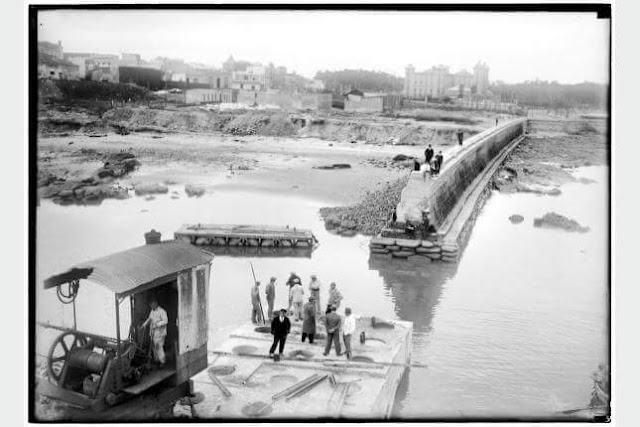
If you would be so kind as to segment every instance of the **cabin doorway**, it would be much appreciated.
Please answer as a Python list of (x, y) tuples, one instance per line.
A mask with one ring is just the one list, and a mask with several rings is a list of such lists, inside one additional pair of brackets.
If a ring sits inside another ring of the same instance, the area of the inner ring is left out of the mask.
[[(151, 310), (150, 305), (151, 301), (155, 299), (160, 307), (166, 311), (168, 320), (167, 329), (167, 335), (165, 340), (164, 347), (166, 358), (166, 367), (176, 369), (177, 343), (178, 333), (177, 329), (178, 299), (177, 281), (173, 280), (165, 284), (137, 294), (132, 297), (132, 325), (138, 326), (144, 322), (148, 317)], [(140, 336), (137, 338), (146, 344), (151, 345), (151, 341), (148, 336)], [(148, 334), (149, 328), (144, 330), (144, 334)]]

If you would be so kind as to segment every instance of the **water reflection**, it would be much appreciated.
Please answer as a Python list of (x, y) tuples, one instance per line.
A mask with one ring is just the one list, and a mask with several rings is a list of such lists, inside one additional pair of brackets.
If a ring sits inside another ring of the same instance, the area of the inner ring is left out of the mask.
[[(384, 289), (388, 290), (393, 300), (396, 314), (399, 319), (413, 322), (413, 351), (416, 352), (416, 347), (420, 348), (426, 346), (428, 335), (431, 330), (436, 308), (440, 301), (444, 284), (456, 275), (458, 263), (430, 262), (425, 258), (420, 257), (404, 260), (393, 259), (389, 255), (381, 254), (371, 254), (368, 263), (370, 270), (377, 271), (383, 282)], [(402, 378), (397, 391), (392, 416), (397, 417), (403, 416), (404, 404), (408, 397), (411, 379), (417, 377), (422, 378), (425, 373), (423, 369), (414, 369), (408, 368)]]
[(455, 276), (457, 269), (458, 263), (429, 262), (424, 257), (413, 257), (417, 259), (398, 260), (385, 255), (372, 254), (369, 258), (369, 268), (378, 272), (383, 281), (384, 288), (391, 292), (395, 308), (395, 312), (399, 319), (414, 322), (414, 335), (421, 335), (427, 333), (431, 330), (431, 324), (436, 307), (441, 297), (443, 285), (446, 281)]

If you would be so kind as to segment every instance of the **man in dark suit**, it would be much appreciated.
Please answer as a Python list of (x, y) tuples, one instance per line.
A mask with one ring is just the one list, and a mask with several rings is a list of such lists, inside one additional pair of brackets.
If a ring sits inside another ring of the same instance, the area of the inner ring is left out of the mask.
[(290, 331), (290, 322), (286, 315), (286, 309), (281, 309), (279, 316), (273, 319), (271, 325), (271, 332), (274, 337), (274, 340), (269, 352), (269, 356), (274, 356), (274, 352), (279, 342), (279, 355), (274, 358), (277, 362), (280, 358), (282, 356), (287, 336)]
[(431, 144), (430, 143), (428, 147), (425, 151), (425, 163), (429, 165), (434, 155), (434, 149), (433, 149)]

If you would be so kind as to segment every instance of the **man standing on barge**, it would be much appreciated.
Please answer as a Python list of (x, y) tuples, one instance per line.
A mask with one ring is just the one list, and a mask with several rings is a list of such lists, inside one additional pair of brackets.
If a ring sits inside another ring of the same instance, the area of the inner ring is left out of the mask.
[(275, 357), (275, 361), (279, 361), (283, 353), (284, 348), (287, 336), (290, 331), (291, 324), (289, 320), (286, 316), (287, 309), (281, 309), (279, 316), (275, 317), (271, 323), (271, 333), (274, 337), (274, 340), (269, 352), (269, 356), (273, 357), (277, 346), (279, 345), (279, 354)]
[(151, 310), (147, 319), (142, 326), (144, 329), (149, 323), (151, 324), (150, 331), (151, 340), (152, 340), (154, 360), (159, 363), (159, 367), (162, 368), (165, 363), (164, 343), (166, 338), (167, 332), (168, 317), (166, 312), (163, 308), (159, 306), (157, 300), (153, 299), (150, 303)]

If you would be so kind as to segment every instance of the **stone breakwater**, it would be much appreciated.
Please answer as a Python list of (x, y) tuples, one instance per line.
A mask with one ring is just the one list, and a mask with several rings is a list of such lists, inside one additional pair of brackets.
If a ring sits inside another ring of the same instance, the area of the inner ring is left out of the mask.
[(416, 259), (423, 262), (433, 262), (437, 261), (450, 262), (457, 262), (459, 255), (459, 248), (456, 243), (432, 241), (430, 240), (416, 240), (382, 237), (373, 237), (370, 242), (370, 252), (378, 256), (386, 256), (398, 259)]

